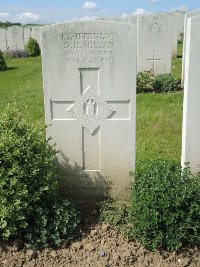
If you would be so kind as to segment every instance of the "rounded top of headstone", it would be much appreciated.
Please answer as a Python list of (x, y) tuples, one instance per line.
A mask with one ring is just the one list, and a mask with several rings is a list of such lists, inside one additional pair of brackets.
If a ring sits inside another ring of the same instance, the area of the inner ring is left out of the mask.
[(200, 15), (200, 9), (196, 9), (191, 11), (186, 12), (185, 16), (186, 14), (186, 17), (196, 16), (194, 15)]
[(80, 32), (80, 30), (84, 31), (85, 27), (87, 30), (91, 29), (91, 33), (93, 28), (101, 27), (102, 31), (106, 30), (106, 27), (114, 28), (117, 27), (117, 28), (124, 27), (131, 30), (136, 29), (136, 25), (130, 24), (129, 23), (104, 20), (93, 20), (91, 21), (77, 21), (60, 23), (48, 25), (41, 27), (41, 32), (51, 31), (51, 30), (55, 29), (62, 30), (66, 28), (74, 30), (78, 29)]

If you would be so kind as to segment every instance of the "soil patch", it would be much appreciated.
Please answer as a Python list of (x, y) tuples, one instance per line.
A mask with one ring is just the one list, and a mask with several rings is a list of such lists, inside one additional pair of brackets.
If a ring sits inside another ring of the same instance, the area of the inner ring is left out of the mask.
[(189, 248), (177, 253), (171, 253), (163, 251), (152, 252), (146, 249), (138, 243), (133, 241), (129, 242), (124, 236), (118, 233), (108, 225), (98, 222), (97, 223), (98, 213), (95, 209), (90, 207), (90, 211), (85, 212), (82, 224), (77, 233), (77, 237), (74, 241), (67, 242), (60, 248), (56, 250), (49, 248), (38, 251), (34, 251), (26, 245), (25, 246), (18, 240), (14, 242), (0, 244), (0, 266), (5, 267), (19, 266), (22, 267), (67, 267), (113, 267), (117, 266), (144, 267), (200, 267), (200, 248)]

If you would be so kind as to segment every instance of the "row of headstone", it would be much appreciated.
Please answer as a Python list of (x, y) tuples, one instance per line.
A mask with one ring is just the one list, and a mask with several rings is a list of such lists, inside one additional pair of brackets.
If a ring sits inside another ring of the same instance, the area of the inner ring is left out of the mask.
[[(128, 23), (137, 26), (138, 43), (137, 45), (138, 49), (137, 54), (137, 72), (152, 71), (156, 74), (165, 73), (171, 73), (171, 68), (172, 56), (176, 58), (177, 50), (177, 44), (180, 32), (184, 31), (183, 30), (183, 26), (184, 20), (183, 13), (177, 12), (170, 14), (149, 15), (141, 16), (133, 16), (110, 18), (103, 19), (118, 22)], [(3, 29), (1, 29), (0, 34), (0, 49), (4, 51), (8, 49), (24, 49), (24, 46), (29, 38), (32, 37), (37, 40), (40, 45), (40, 27), (26, 28), (19, 27), (15, 26), (16, 27), (11, 27), (6, 31)]]
[[(45, 98), (45, 113), (47, 128), (47, 138), (52, 137), (51, 142), (56, 144), (59, 154), (58, 159), (65, 172), (62, 187), (63, 192), (80, 200), (87, 200), (111, 197), (124, 200), (128, 199), (131, 182), (129, 171), (134, 169), (135, 164), (136, 110), (136, 69), (138, 36), (137, 32), (139, 28), (127, 23), (105, 21), (79, 22), (43, 27), (41, 36), (42, 46), (43, 74)], [(200, 168), (200, 92), (199, 88), (200, 80), (200, 32), (200, 15), (187, 20), (187, 31), (185, 45), (185, 89), (184, 106), (182, 163), (189, 161), (193, 173)], [(161, 32), (160, 23), (154, 16), (154, 23), (147, 23), (153, 27), (144, 28), (151, 34)], [(138, 21), (142, 21), (141, 26), (144, 19), (141, 17)]]
[(24, 50), (26, 44), (30, 37), (34, 38), (39, 44), (40, 46), (40, 27), (35, 27), (29, 28), (17, 26), (14, 26), (10, 27), (6, 28), (8, 29), (0, 28), (0, 50), (4, 51), (11, 50)]
[(173, 12), (175, 13), (153, 15), (135, 16), (120, 17), (110, 18), (109, 20), (117, 22), (129, 23), (137, 26), (138, 42), (137, 67), (138, 72), (148, 71), (152, 71), (156, 74), (165, 73), (171, 73), (171, 67), (172, 57), (175, 58), (177, 57), (177, 46), (180, 35), (184, 29), (184, 13), (180, 12)]

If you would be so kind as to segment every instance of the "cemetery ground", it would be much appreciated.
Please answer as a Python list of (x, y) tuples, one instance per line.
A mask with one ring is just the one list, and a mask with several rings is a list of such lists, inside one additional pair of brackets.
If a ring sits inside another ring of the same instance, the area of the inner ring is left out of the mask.
[[(157, 251), (153, 252), (146, 249), (136, 242), (129, 242), (126, 237), (119, 233), (111, 226), (106, 222), (99, 222), (99, 210), (97, 206), (85, 206), (82, 212), (82, 222), (80, 227), (77, 231), (76, 237), (74, 241), (67, 242), (58, 250), (50, 248), (36, 251), (27, 246), (23, 247), (19, 239), (7, 244), (2, 242), (0, 248), (0, 266), (68, 266), (72, 267), (91, 266), (128, 266), (147, 267), (166, 266), (174, 267), (181, 266), (200, 267), (200, 252), (198, 248), (187, 248), (181, 251), (177, 252)], [(180, 92), (155, 94), (153, 93), (141, 93), (137, 95), (137, 160), (155, 159), (162, 155), (165, 158), (179, 161), (181, 154), (181, 141), (182, 111), (183, 93)], [(8, 103), (17, 107), (28, 121), (42, 128), (44, 124), (44, 114), (41, 63), (41, 57), (36, 58), (14, 59), (7, 60), (9, 70), (5, 72), (0, 72), (0, 106), (1, 112), (5, 109)], [(172, 71), (176, 77), (180, 77), (181, 69), (181, 58), (178, 58), (173, 61)], [(125, 204), (119, 204), (121, 208)]]

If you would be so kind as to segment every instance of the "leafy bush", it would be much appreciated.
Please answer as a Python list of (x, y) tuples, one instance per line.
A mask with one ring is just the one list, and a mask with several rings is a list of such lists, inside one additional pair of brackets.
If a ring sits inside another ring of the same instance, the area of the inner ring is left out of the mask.
[(13, 58), (25, 58), (27, 57), (27, 53), (25, 51), (17, 49), (18, 50), (8, 50), (4, 52), (5, 59), (6, 58), (8, 59)]
[(137, 92), (150, 92), (148, 91), (161, 92), (176, 91), (181, 89), (181, 80), (177, 79), (170, 74), (164, 74), (154, 75), (152, 71), (146, 71), (138, 73), (137, 78)]
[(137, 76), (137, 92), (146, 91), (150, 90), (151, 92), (153, 89), (154, 75), (152, 71), (146, 71), (142, 72), (139, 72)]
[[(35, 222), (35, 213), (43, 207), (44, 203), (53, 203), (58, 194), (58, 188), (59, 170), (55, 163), (56, 153), (53, 149), (41, 136), (41, 135), (36, 128), (28, 125), (25, 120), (22, 119), (17, 110), (11, 110), (4, 114), (0, 118), (0, 238), (24, 237), (25, 233), (27, 234), (27, 228), (30, 232), (30, 227), (29, 222)], [(49, 207), (49, 213), (45, 213), (46, 217), (52, 213), (51, 208), (55, 208), (51, 204)], [(49, 233), (49, 228), (46, 228), (50, 239), (51, 237), (51, 232)], [(59, 201), (56, 207), (57, 210), (59, 210)], [(63, 205), (64, 208), (66, 206), (65, 201)], [(34, 223), (31, 227), (35, 228)], [(57, 230), (59, 234), (60, 229)], [(61, 205), (60, 209), (63, 209)]]
[(25, 50), (28, 55), (28, 56), (35, 57), (40, 55), (40, 49), (39, 45), (35, 39), (31, 38), (30, 38), (27, 43), (25, 47)]
[(4, 71), (7, 70), (7, 66), (5, 61), (4, 56), (1, 50), (0, 51), (0, 71)]
[(26, 238), (28, 242), (33, 248), (37, 248), (46, 247), (50, 245), (56, 247), (60, 246), (65, 238), (68, 239), (72, 238), (74, 230), (78, 225), (80, 220), (78, 215), (75, 209), (66, 199), (58, 198), (54, 198), (54, 200), (50, 202), (45, 202), (34, 211), (32, 218), (27, 229)]
[(188, 167), (185, 168), (182, 172), (179, 163), (161, 159), (155, 161), (141, 162), (136, 171), (135, 178), (134, 188), (132, 194), (131, 217), (131, 221), (135, 230), (131, 233), (142, 242), (146, 246), (152, 249), (161, 248), (166, 248), (172, 250), (177, 250), (187, 243), (194, 244), (200, 242), (200, 172), (196, 176), (192, 176)]
[(155, 79), (153, 83), (153, 88), (154, 88), (156, 92), (160, 92), (175, 91), (180, 90), (181, 86), (181, 80), (177, 79), (170, 74), (160, 74), (156, 76), (155, 75)]

